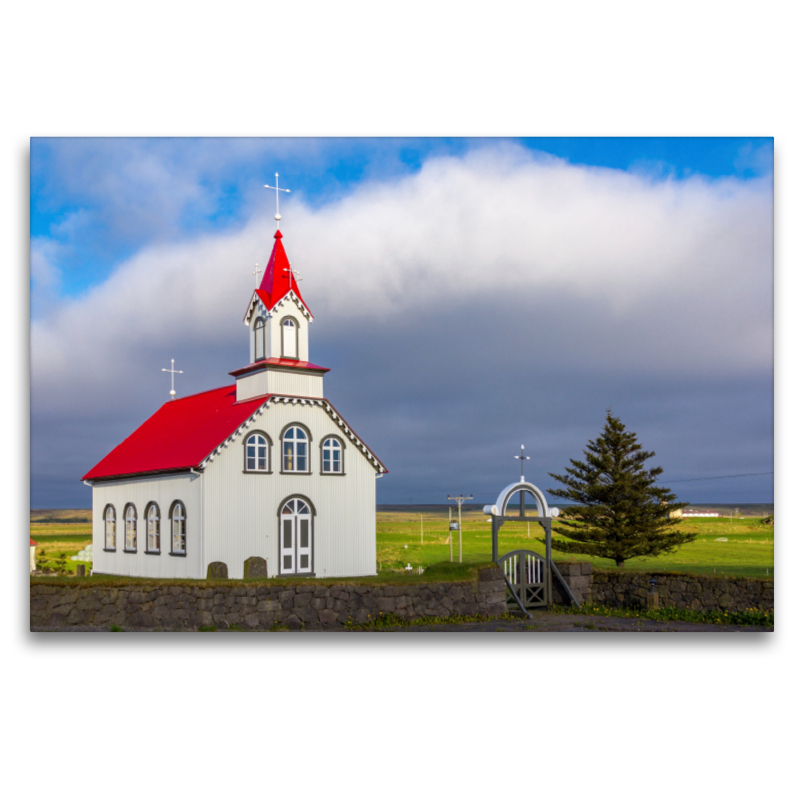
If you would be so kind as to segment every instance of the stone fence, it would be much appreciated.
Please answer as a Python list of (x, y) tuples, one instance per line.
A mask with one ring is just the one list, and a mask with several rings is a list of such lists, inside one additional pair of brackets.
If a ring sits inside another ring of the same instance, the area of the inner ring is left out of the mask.
[(591, 574), (589, 590), (591, 603), (616, 607), (645, 606), (651, 579), (655, 579), (659, 605), (705, 611), (743, 611), (747, 609), (757, 609), (765, 611), (774, 609), (774, 580), (763, 578), (736, 578), (713, 575), (698, 575), (652, 572), (644, 573), (594, 569)]
[(445, 583), (363, 584), (315, 581), (306, 583), (240, 582), (213, 582), (209, 585), (157, 581), (114, 585), (95, 584), (90, 580), (73, 584), (32, 582), (30, 588), (30, 627), (117, 626), (127, 629), (196, 629), (202, 626), (216, 626), (219, 630), (236, 626), (249, 630), (263, 630), (278, 625), (294, 629), (340, 629), (348, 620), (363, 623), (383, 612), (410, 619), (426, 616), (445, 617), (476, 614), (499, 616), (507, 611), (505, 583), (500, 568), (491, 567), (478, 570), (477, 580)]
[[(32, 627), (108, 626), (115, 624), (123, 628), (190, 629), (212, 625), (222, 629), (234, 626), (259, 631), (277, 625), (298, 629), (340, 629), (348, 619), (361, 624), (383, 612), (410, 619), (426, 616), (446, 617), (479, 614), (496, 617), (508, 611), (502, 571), (494, 566), (479, 569), (476, 581), (380, 584), (322, 581), (287, 583), (268, 581), (215, 581), (190, 583), (156, 580), (136, 583), (96, 584), (90, 580), (66, 584), (34, 581), (30, 587), (30, 623)], [(732, 578), (720, 576), (593, 569), (589, 562), (555, 562), (577, 601), (617, 607), (646, 606), (651, 577), (655, 579), (659, 605), (700, 610), (774, 609), (774, 581), (770, 579)], [(553, 581), (554, 603), (568, 605), (569, 598), (555, 577)]]

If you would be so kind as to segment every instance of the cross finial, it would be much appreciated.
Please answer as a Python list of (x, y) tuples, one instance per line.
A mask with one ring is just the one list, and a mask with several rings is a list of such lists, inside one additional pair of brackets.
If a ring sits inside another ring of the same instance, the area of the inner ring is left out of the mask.
[(521, 454), (517, 456), (514, 456), (515, 459), (519, 459), (521, 462), (520, 466), (521, 468), (521, 477), (520, 482), (524, 483), (524, 460), (530, 460), (530, 457), (525, 456), (525, 450), (524, 443), (521, 447)]
[(171, 369), (162, 368), (162, 371), (171, 373), (171, 385), (170, 398), (172, 401), (175, 397), (176, 393), (174, 389), (174, 374), (183, 374), (183, 370), (174, 370), (174, 359), (171, 359)]
[(257, 262), (255, 265), (256, 268), (253, 273), (256, 278), (256, 285), (257, 287), (259, 283), (258, 276), (261, 272), (259, 268)]
[(279, 175), (276, 171), (275, 175), (276, 185), (274, 186), (264, 185), (264, 188), (270, 189), (276, 191), (276, 211), (275, 218), (277, 225), (278, 230), (281, 219), (281, 216), (279, 212), (279, 192), (283, 191), (287, 193), (291, 193), (289, 189), (284, 189), (279, 187)]
[(303, 280), (300, 274), (293, 270), (291, 263), (292, 262), (288, 262), (289, 266), (284, 268), (284, 271), (287, 272), (291, 283), (293, 277), (296, 283)]

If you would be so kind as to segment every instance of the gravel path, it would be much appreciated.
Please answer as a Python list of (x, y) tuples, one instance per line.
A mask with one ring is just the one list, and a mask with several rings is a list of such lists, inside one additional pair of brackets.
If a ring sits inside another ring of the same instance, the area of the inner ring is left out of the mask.
[[(622, 632), (772, 632), (775, 628), (760, 626), (718, 625), (674, 621), (664, 622), (645, 619), (561, 614), (542, 611), (533, 613), (533, 619), (508, 620), (500, 619), (485, 622), (467, 623), (448, 625), (426, 625), (390, 628), (373, 631), (352, 631), (349, 633), (444, 632), (599, 632), (603, 631)], [(52, 628), (32, 627), (31, 632), (108, 632), (108, 627), (73, 626), (66, 628)], [(158, 629), (147, 629), (140, 632), (152, 632)]]

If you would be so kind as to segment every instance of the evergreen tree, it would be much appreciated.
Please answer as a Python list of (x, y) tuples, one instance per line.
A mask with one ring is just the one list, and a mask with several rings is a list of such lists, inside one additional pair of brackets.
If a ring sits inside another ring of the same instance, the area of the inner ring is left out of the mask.
[(552, 539), (552, 548), (556, 551), (585, 554), (611, 559), (621, 568), (629, 558), (657, 555), (674, 551), (678, 546), (694, 540), (697, 535), (681, 533), (675, 530), (681, 520), (670, 517), (670, 513), (685, 507), (670, 490), (656, 486), (656, 480), (663, 471), (661, 467), (646, 469), (643, 463), (656, 454), (642, 450), (635, 433), (627, 431), (623, 423), (608, 409), (604, 428), (597, 439), (589, 442), (584, 452), (585, 463), (571, 459), (565, 475), (547, 473), (566, 488), (548, 490), (553, 496), (573, 501), (578, 505), (565, 509), (565, 518), (560, 522), (558, 533), (569, 541)]

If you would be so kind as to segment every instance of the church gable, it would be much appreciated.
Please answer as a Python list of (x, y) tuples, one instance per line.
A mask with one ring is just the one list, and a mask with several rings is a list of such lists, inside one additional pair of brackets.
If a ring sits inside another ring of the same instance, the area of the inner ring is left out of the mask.
[(325, 399), (306, 398), (284, 395), (270, 395), (247, 419), (242, 421), (241, 425), (207, 455), (198, 465), (199, 470), (210, 466), (219, 455), (229, 446), (246, 441), (250, 434), (258, 430), (274, 428), (270, 431), (271, 446), (280, 448), (280, 439), (282, 431), (276, 431), (268, 418), (270, 408), (277, 406), (305, 408), (320, 408), (335, 425), (342, 440), (350, 445), (367, 461), (377, 474), (383, 474), (389, 471), (365, 443), (356, 434), (330, 402)]

